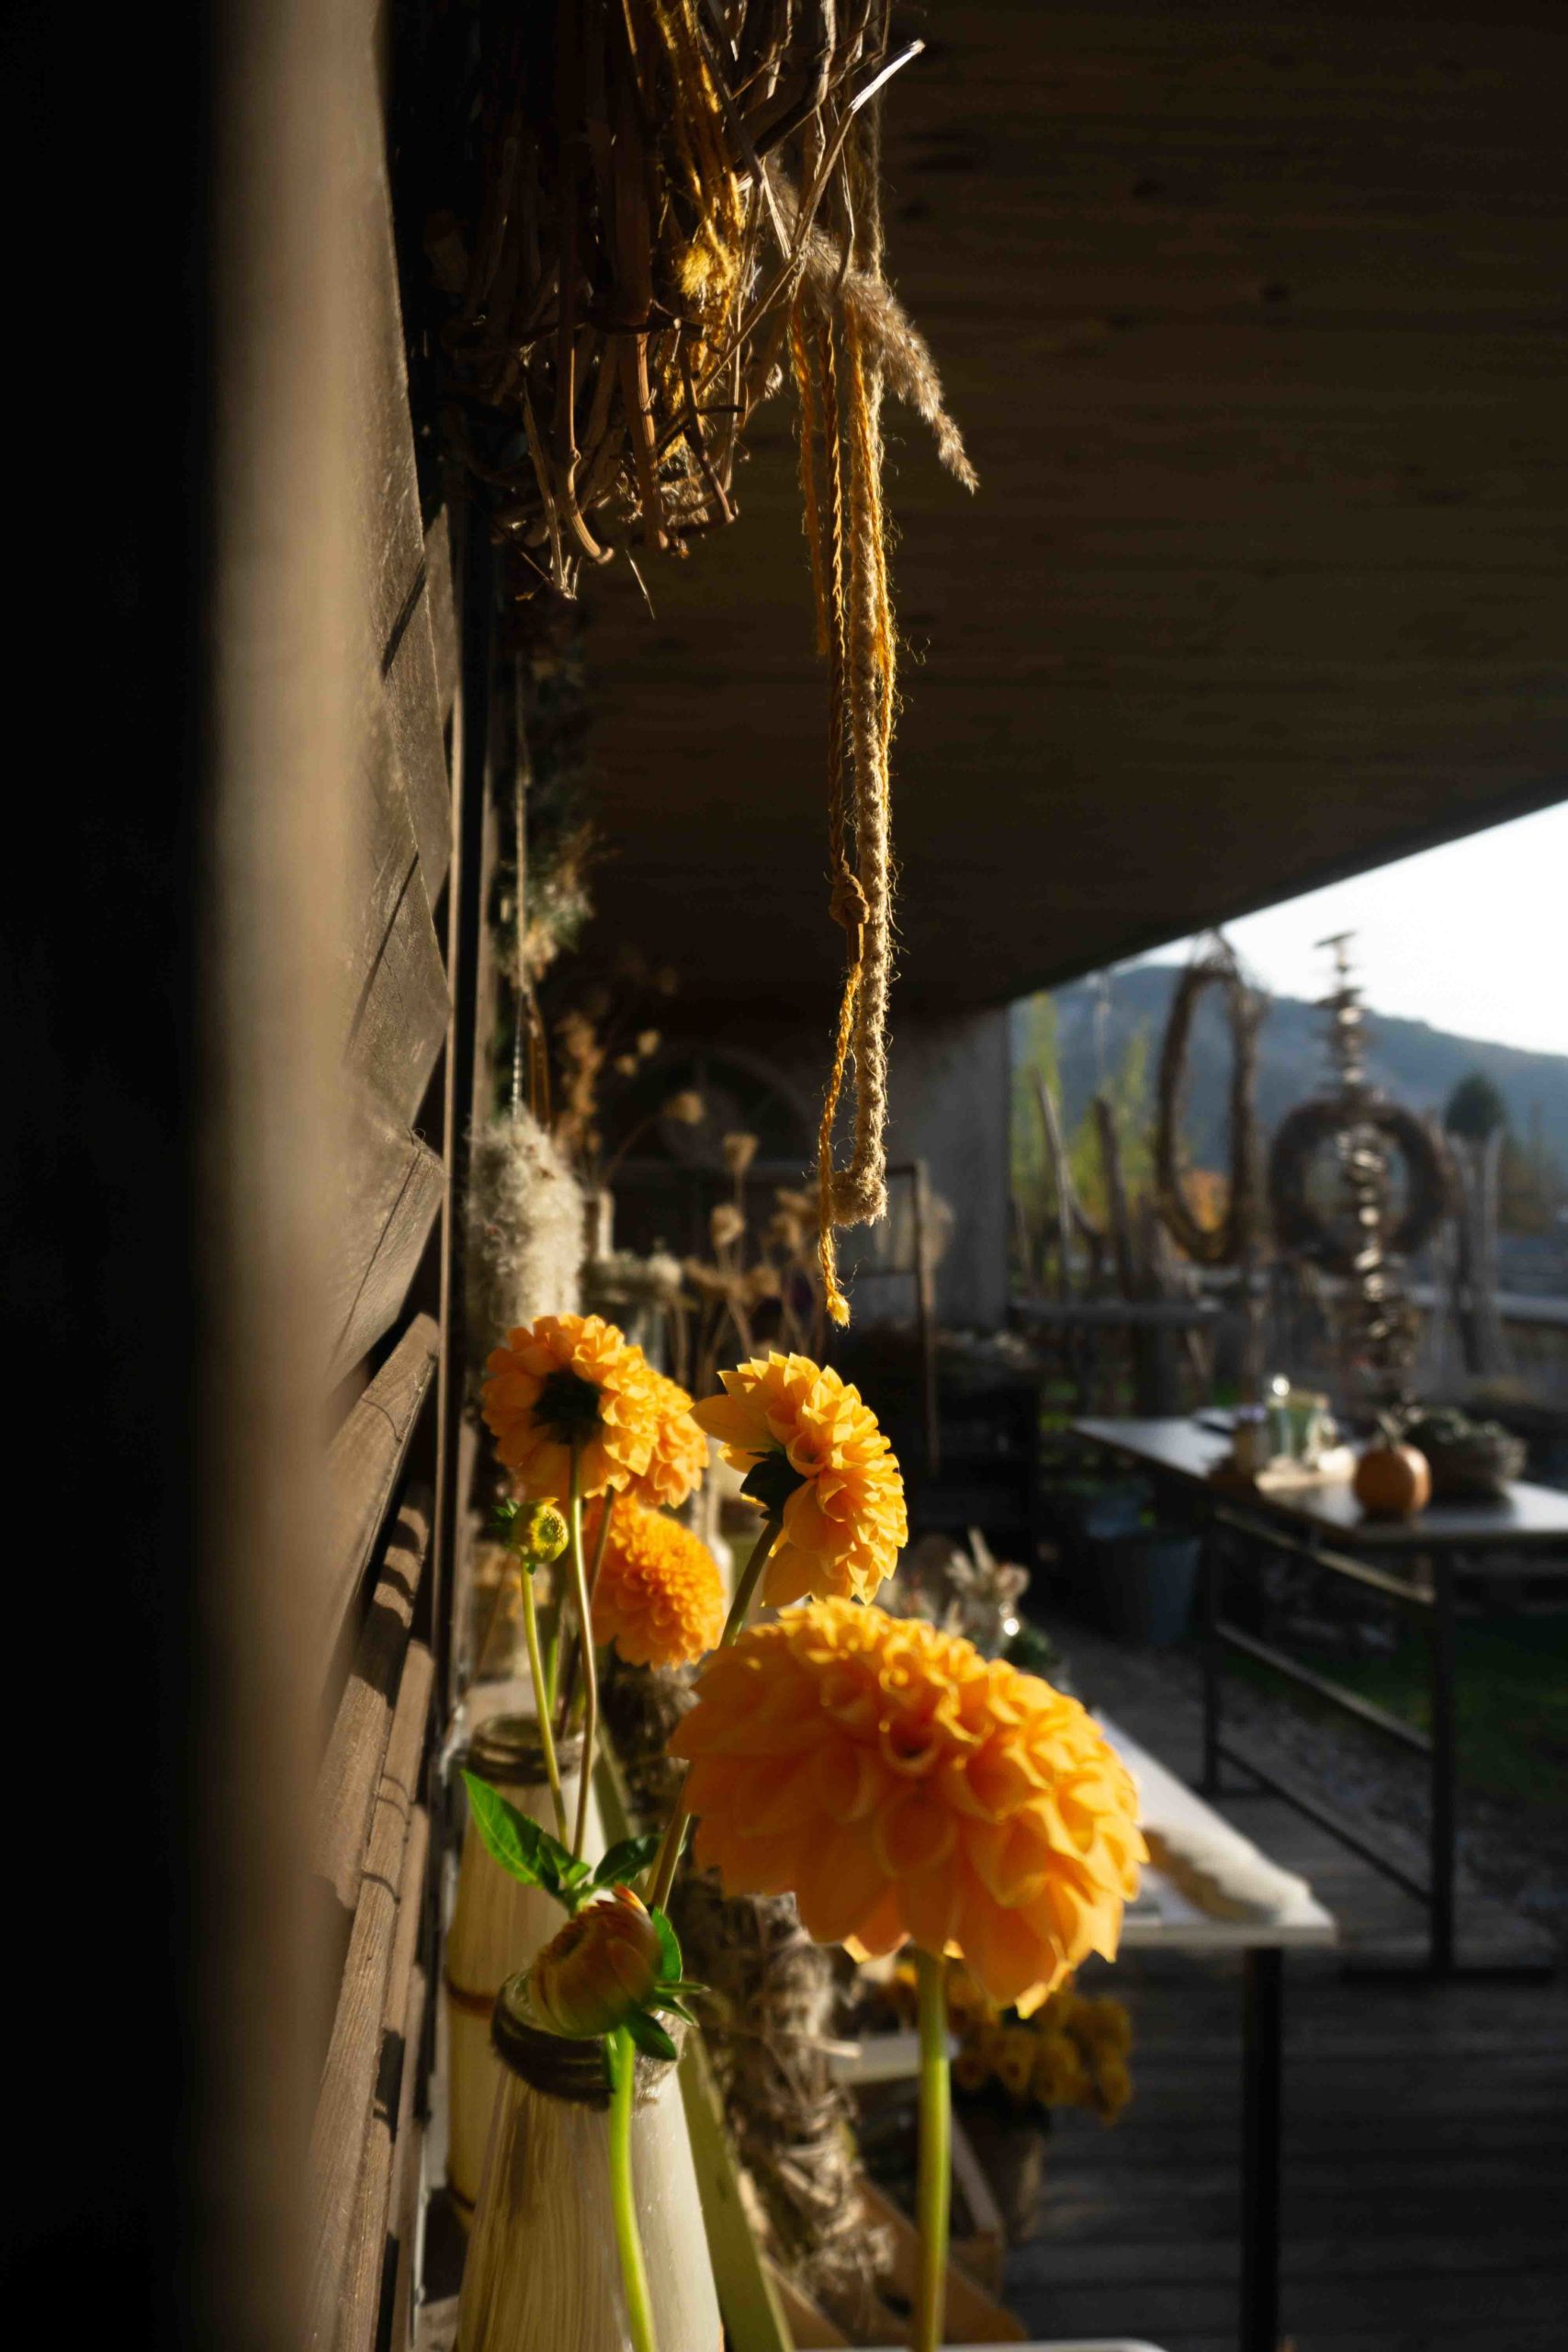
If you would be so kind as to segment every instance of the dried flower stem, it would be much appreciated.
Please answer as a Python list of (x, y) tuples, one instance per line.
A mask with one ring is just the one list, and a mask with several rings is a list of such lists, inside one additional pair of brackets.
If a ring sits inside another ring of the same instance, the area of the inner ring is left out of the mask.
[[(744, 1628), (757, 1589), (769, 1558), (784, 1529), (781, 1518), (767, 1521), (739, 1582), (718, 1645), (721, 1648), (732, 1645)], [(666, 1908), (691, 1815), (683, 1796), (688, 1774), (683, 1775), (659, 1853), (649, 1900), (651, 1908)]]
[(633, 2352), (658, 2352), (649, 2286), (637, 2218), (631, 2156), (631, 2131), (637, 2052), (624, 2026), (605, 2037), (606, 2058), (612, 2086), (608, 2140), (612, 2202)]
[(917, 2199), (919, 2254), (915, 2304), (915, 2352), (938, 2352), (943, 2330), (950, 2208), (951, 2114), (945, 1965), (943, 1958), (917, 1949), (919, 2053), (919, 2136)]

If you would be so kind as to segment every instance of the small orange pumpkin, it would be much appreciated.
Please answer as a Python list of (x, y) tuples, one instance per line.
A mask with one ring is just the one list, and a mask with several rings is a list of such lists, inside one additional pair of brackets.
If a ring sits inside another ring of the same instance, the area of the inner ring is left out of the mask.
[(1354, 1496), (1370, 1516), (1407, 1519), (1421, 1511), (1431, 1498), (1431, 1475), (1427, 1458), (1415, 1447), (1388, 1438), (1368, 1449), (1358, 1461), (1353, 1484)]

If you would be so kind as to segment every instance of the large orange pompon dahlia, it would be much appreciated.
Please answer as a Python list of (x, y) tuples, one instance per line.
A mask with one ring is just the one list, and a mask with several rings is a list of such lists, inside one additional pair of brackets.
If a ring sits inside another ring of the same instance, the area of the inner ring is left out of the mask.
[[(592, 1626), (596, 1643), (612, 1643), (629, 1665), (663, 1667), (695, 1662), (717, 1644), (726, 1618), (726, 1597), (717, 1565), (696, 1535), (674, 1520), (639, 1505), (629, 1495), (616, 1500), (593, 1594)], [(596, 1548), (604, 1505), (596, 1506), (584, 1530), (590, 1556)]]
[(539, 1317), (532, 1326), (515, 1329), (488, 1357), (482, 1412), (520, 1497), (566, 1499), (570, 1491), (572, 1447), (579, 1448), (581, 1490), (585, 1498), (624, 1487), (648, 1471), (658, 1432), (660, 1411), (654, 1374), (640, 1351), (602, 1317), (567, 1315)]
[(694, 1858), (717, 1871), (728, 1894), (795, 1894), (802, 1921), (818, 1941), (852, 1940), (869, 1952), (886, 1952), (908, 1938), (930, 1953), (960, 1953), (974, 1979), (998, 2006), (1032, 2009), (1092, 1951), (1111, 1959), (1145, 1852), (1133, 1780), (1077, 1701), (920, 1623), (839, 1600), (789, 1611), (714, 1655), (698, 1679), (698, 1701), (670, 1739), (671, 1753), (693, 1759), (686, 1801), (699, 1818)]
[(693, 1399), (677, 1383), (661, 1374), (653, 1374), (658, 1412), (657, 1430), (647, 1471), (628, 1484), (627, 1493), (649, 1508), (679, 1509), (699, 1487), (708, 1466), (707, 1439), (693, 1417)]
[(806, 1597), (870, 1600), (893, 1570), (908, 1535), (902, 1476), (888, 1442), (855, 1388), (803, 1356), (773, 1352), (720, 1374), (726, 1392), (693, 1408), (697, 1424), (723, 1444), (727, 1462), (748, 1472), (743, 1490), (783, 1523), (783, 1532), (770, 1558), (761, 1588), (762, 1601), (779, 1607)]

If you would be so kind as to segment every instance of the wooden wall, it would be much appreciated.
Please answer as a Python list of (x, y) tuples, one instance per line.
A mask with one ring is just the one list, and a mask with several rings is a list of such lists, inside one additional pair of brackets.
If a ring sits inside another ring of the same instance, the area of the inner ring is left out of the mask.
[(225, 1803), (266, 1821), (270, 1867), (258, 1887), (230, 1891), (252, 2016), (228, 2021), (229, 2130), (268, 2165), (286, 2342), (319, 2352), (371, 2352), (398, 2301), (407, 2332), (421, 2121), (418, 2085), (433, 1968), (431, 1756), (444, 1713), (454, 1285), (453, 1163), (468, 1117), (457, 1109), (474, 978), (462, 958), (458, 852), (462, 722), (456, 593), (447, 514), (419, 481), (400, 308), (374, 11), (355, 7), (325, 29), (305, 10), (276, 85), (252, 80), (283, 44), (259, 20), (239, 49), (226, 358), (232, 408), (216, 473), (223, 571), (212, 820), (220, 888), (211, 945), (217, 1112), (210, 1170), (220, 1238), (213, 1270), (225, 1358), (254, 1363), (254, 1420), (230, 1395), (211, 1425), (226, 1470), (211, 1540), (231, 1540), (236, 1510), (252, 1516), (225, 1591), (226, 1690), (250, 1736), (243, 1755), (223, 1741)]

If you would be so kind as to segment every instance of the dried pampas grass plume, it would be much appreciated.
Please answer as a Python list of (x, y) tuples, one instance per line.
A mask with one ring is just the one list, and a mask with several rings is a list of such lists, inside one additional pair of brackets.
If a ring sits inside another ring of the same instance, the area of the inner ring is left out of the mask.
[(471, 1361), (477, 1372), (500, 1335), (543, 1314), (576, 1312), (580, 1306), (580, 1279), (584, 1250), (584, 1203), (581, 1188), (555, 1141), (525, 1110), (518, 1109), (474, 1128), (471, 1140), (467, 1244), (468, 1329)]
[[(869, 361), (882, 371), (888, 390), (922, 419), (933, 435), (940, 462), (966, 490), (976, 491), (979, 482), (957, 423), (948, 411), (934, 355), (883, 275), (847, 263), (841, 245), (821, 229), (812, 229), (805, 243), (801, 293), (807, 308), (824, 323), (840, 312), (852, 321), (863, 337)], [(795, 198), (774, 174), (773, 186), (784, 216), (793, 222)]]

